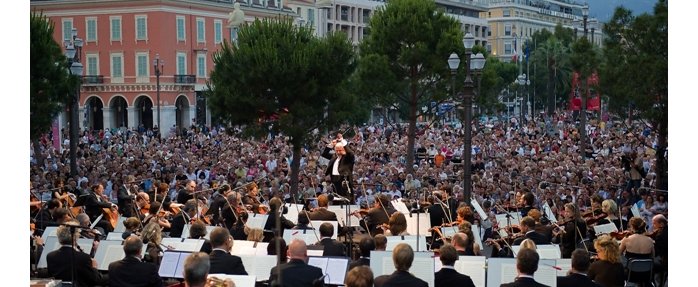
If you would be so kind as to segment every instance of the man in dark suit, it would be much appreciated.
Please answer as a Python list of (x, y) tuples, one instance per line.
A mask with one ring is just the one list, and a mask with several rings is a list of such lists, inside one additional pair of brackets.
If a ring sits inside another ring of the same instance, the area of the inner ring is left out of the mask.
[(364, 226), (370, 229), (368, 231), (373, 237), (379, 232), (381, 224), (387, 224), (389, 220), (389, 217), (395, 210), (390, 203), (390, 199), (385, 195), (377, 195), (373, 208), (367, 211), (365, 216), (359, 226)]
[(310, 219), (312, 220), (333, 221), (337, 221), (337, 217), (335, 213), (331, 211), (327, 210), (329, 200), (327, 195), (322, 194), (317, 197), (318, 204), (318, 208), (313, 211), (309, 215)]
[(272, 287), (278, 286), (291, 287), (324, 286), (322, 279), (323, 273), (321, 269), (307, 264), (307, 247), (304, 241), (296, 239), (291, 242), (287, 251), (289, 262), (273, 267), (270, 272), (269, 282)]
[(185, 185), (184, 188), (179, 190), (177, 197), (177, 203), (184, 204), (189, 200), (194, 198), (193, 194), (196, 188), (196, 182), (192, 180), (187, 180)]
[(196, 215), (196, 208), (197, 204), (195, 200), (191, 199), (192, 200), (187, 201), (179, 214), (178, 214), (173, 218), (170, 230), (169, 237), (180, 237), (182, 234), (185, 225), (189, 223), (192, 216)]
[(350, 270), (358, 266), (370, 266), (370, 252), (376, 248), (374, 239), (369, 236), (366, 236), (360, 240), (359, 247), (361, 253), (360, 258), (350, 263), (348, 270)]
[(577, 249), (572, 253), (571, 262), (571, 269), (567, 276), (561, 277), (557, 277), (557, 286), (564, 287), (600, 287), (600, 285), (595, 282), (586, 275), (590, 265), (590, 260), (589, 253), (583, 249)]
[(217, 227), (210, 232), (210, 241), (213, 248), (210, 254), (210, 274), (248, 275), (245, 269), (240, 257), (230, 254), (230, 251), (234, 243), (233, 239), (227, 229), (221, 227)]
[[(449, 223), (448, 214), (449, 210), (447, 206), (438, 198), (440, 195), (440, 191), (438, 192), (434, 192), (434, 194), (429, 200), (432, 204), (428, 209), (430, 220), (430, 225), (433, 229), (433, 227), (441, 227), (445, 223)], [(432, 239), (432, 246), (435, 248), (441, 247), (442, 241), (436, 241), (440, 236), (435, 229), (431, 231)]]
[[(90, 217), (90, 221), (93, 222), (101, 215), (104, 213), (103, 208), (111, 209), (111, 212), (117, 213), (117, 206), (110, 202), (105, 200), (102, 196), (104, 188), (101, 184), (96, 184), (91, 187), (91, 192), (86, 195), (85, 204), (85, 213)], [(107, 232), (113, 231), (113, 226), (104, 217), (95, 225), (102, 228)]]
[(512, 245), (517, 246), (515, 245), (520, 245), (523, 240), (527, 239), (531, 239), (537, 245), (541, 245), (550, 244), (550, 241), (547, 241), (545, 235), (535, 232), (535, 220), (529, 216), (525, 216), (520, 222), (521, 231), (525, 236), (515, 239)]
[(96, 268), (97, 264), (89, 255), (75, 249), (76, 241), (80, 235), (77, 221), (73, 220), (68, 223), (74, 227), (64, 225), (57, 228), (56, 235), (61, 246), (59, 249), (51, 252), (46, 257), (49, 276), (67, 282), (73, 281), (73, 286), (82, 287), (100, 285), (105, 285), (109, 281), (101, 275)]
[(451, 244), (446, 244), (439, 249), (439, 257), (443, 265), (442, 269), (435, 273), (435, 286), (438, 287), (475, 287), (475, 286), (472, 280), (469, 276), (458, 273), (454, 268), (455, 261), (458, 260), (458, 255), (455, 248)]
[(135, 236), (130, 236), (124, 241), (123, 246), (125, 256), (123, 260), (112, 262), (109, 266), (109, 287), (116, 287), (122, 286), (127, 287), (156, 287), (163, 286), (163, 280), (159, 275), (157, 266), (148, 262), (143, 262), (140, 256), (143, 247), (143, 243), (139, 237)]
[(323, 251), (323, 256), (346, 256), (345, 247), (344, 245), (336, 240), (332, 239), (332, 237), (334, 234), (334, 226), (327, 222), (325, 222), (320, 225), (319, 229), (321, 240), (316, 244), (324, 246)]
[[(353, 150), (348, 145), (347, 141), (343, 139), (342, 134), (338, 132), (336, 139), (326, 146), (321, 156), (330, 160), (325, 175), (330, 176), (335, 192), (345, 197), (349, 197), (349, 200), (353, 201), (353, 196), (350, 195), (349, 190), (354, 190), (351, 188), (353, 181), (353, 169), (355, 158)], [(335, 152), (333, 157), (330, 152), (333, 148)]]
[(392, 258), (396, 271), (389, 276), (382, 285), (384, 287), (427, 287), (428, 283), (420, 279), (408, 272), (413, 262), (414, 258), (414, 253), (411, 247), (405, 243), (399, 243), (393, 250)]
[(128, 175), (123, 182), (118, 182), (120, 183), (117, 196), (117, 204), (119, 208), (119, 212), (125, 217), (129, 217), (133, 216), (134, 212), (133, 207), (133, 200), (135, 195), (138, 191), (136, 187), (134, 190), (135, 177), (132, 175)]
[(539, 262), (539, 255), (535, 250), (524, 248), (519, 251), (516, 258), (516, 266), (518, 274), (514, 282), (501, 284), (500, 287), (549, 287), (546, 285), (542, 284), (535, 281), (534, 276), (535, 271), (537, 271)]

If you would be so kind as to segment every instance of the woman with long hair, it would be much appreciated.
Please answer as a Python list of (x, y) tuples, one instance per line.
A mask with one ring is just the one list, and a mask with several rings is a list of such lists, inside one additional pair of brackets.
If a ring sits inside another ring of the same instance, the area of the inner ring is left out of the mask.
[(161, 228), (157, 222), (150, 222), (143, 227), (141, 234), (141, 238), (144, 243), (146, 243), (146, 250), (145, 255), (143, 259), (146, 262), (150, 262), (155, 264), (159, 266), (161, 259), (163, 255), (163, 250), (161, 247), (162, 237)]
[(553, 243), (559, 243), (561, 247), (562, 258), (571, 258), (571, 255), (579, 242), (583, 241), (586, 237), (587, 226), (585, 221), (581, 217), (578, 207), (572, 203), (568, 203), (564, 205), (564, 217), (565, 225), (560, 227), (563, 229), (553, 231)]
[(604, 287), (620, 287), (624, 286), (624, 280), (625, 276), (624, 272), (624, 268), (621, 262), (621, 255), (619, 245), (615, 239), (608, 235), (602, 235), (595, 240), (594, 246), (598, 254), (598, 260), (591, 264), (587, 275), (591, 279)]

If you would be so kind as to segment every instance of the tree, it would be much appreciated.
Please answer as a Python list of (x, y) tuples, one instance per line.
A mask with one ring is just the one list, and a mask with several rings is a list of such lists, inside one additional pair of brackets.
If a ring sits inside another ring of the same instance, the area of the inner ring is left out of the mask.
[(76, 83), (74, 77), (71, 78), (67, 69), (67, 61), (61, 50), (60, 46), (53, 38), (55, 24), (42, 14), (33, 12), (30, 16), (30, 117), (30, 138), (33, 143), (35, 156), (38, 164), (42, 165), (43, 158), (39, 142), (39, 138), (49, 130), (56, 116), (70, 100), (70, 87), (74, 87)]
[[(540, 32), (536, 32), (533, 36), (535, 45), (532, 55), (532, 66), (545, 67), (542, 69), (534, 69), (533, 82), (537, 95), (544, 95), (547, 109), (547, 114), (551, 115), (555, 112), (556, 102), (556, 95), (565, 94), (569, 91), (569, 83), (571, 76), (571, 69), (569, 61), (570, 55), (570, 50), (564, 42), (558, 39), (556, 34), (552, 34), (545, 29)], [(561, 31), (569, 32), (565, 30), (556, 28), (556, 31)], [(566, 37), (563, 32), (563, 37)]]
[[(244, 125), (247, 131), (266, 132), (270, 130), (284, 133), (293, 148), (293, 160), (291, 164), (291, 192), (297, 192), (301, 152), (301, 147), (313, 141), (312, 133), (314, 129), (332, 128), (353, 113), (353, 107), (358, 106), (358, 99), (346, 90), (347, 81), (354, 69), (354, 51), (346, 36), (340, 33), (330, 35), (321, 39), (315, 37), (310, 27), (296, 27), (290, 18), (258, 20), (239, 29), (237, 44), (223, 43), (221, 49), (213, 55), (215, 67), (212, 72), (207, 94), (210, 110), (224, 122), (233, 125)], [(325, 118), (325, 110), (329, 103), (331, 117)]]
[(644, 14), (634, 17), (630, 11), (622, 7), (616, 8), (614, 15), (608, 24), (604, 26), (604, 32), (607, 36), (604, 41), (604, 51), (605, 63), (601, 69), (600, 84), (604, 93), (608, 95), (610, 99), (609, 108), (620, 115), (636, 117), (640, 120), (648, 122), (647, 126), (651, 128), (658, 136), (656, 151), (656, 161), (657, 187), (664, 190), (668, 189), (667, 159), (665, 155), (668, 138), (668, 13), (667, 0), (659, 0), (654, 9), (654, 14)]
[[(413, 171), (415, 138), (418, 107), (432, 101), (438, 102), (450, 96), (451, 77), (447, 61), (452, 52), (459, 54), (461, 59), (461, 72), (465, 64), (464, 48), (462, 42), (463, 35), (458, 22), (438, 8), (433, 0), (394, 0), (375, 11), (369, 24), (371, 32), (360, 45), (361, 57), (357, 73), (361, 81), (361, 93), (383, 107), (392, 106), (396, 103), (405, 107), (409, 124), (406, 166), (408, 174)], [(461, 80), (465, 75), (458, 75)], [(462, 84), (462, 80), (454, 82)]]
[(582, 103), (582, 111), (580, 115), (580, 151), (583, 158), (586, 158), (587, 137), (586, 130), (586, 108), (589, 88), (587, 79), (596, 71), (599, 65), (599, 58), (590, 41), (586, 37), (582, 37), (573, 44), (572, 49), (572, 55), (570, 59), (574, 71), (579, 73)]
[(509, 62), (502, 62), (496, 57), (487, 57), (486, 62), (479, 80), (480, 82), (480, 94), (476, 99), (476, 101), (481, 108), (485, 109), (486, 114), (496, 113), (500, 108), (500, 100), (499, 96), (502, 90), (515, 80), (518, 74), (518, 69), (515, 63)]

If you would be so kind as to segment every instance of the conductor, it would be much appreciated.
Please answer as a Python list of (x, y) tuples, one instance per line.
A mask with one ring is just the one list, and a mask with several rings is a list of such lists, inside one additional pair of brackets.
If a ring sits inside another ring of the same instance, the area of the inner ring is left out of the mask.
[[(351, 200), (353, 200), (352, 185), (353, 179), (352, 175), (355, 158), (353, 150), (348, 146), (348, 142), (344, 139), (341, 133), (338, 133), (336, 138), (331, 143), (327, 145), (322, 154), (323, 157), (330, 160), (325, 175), (329, 175), (335, 192), (342, 196), (347, 197)], [(333, 148), (335, 152), (334, 156), (330, 153)]]

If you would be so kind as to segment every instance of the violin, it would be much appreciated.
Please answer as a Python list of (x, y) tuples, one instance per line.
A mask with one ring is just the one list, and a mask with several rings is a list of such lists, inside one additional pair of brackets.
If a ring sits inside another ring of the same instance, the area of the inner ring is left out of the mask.
[(610, 233), (609, 234), (609, 235), (617, 240), (621, 240), (631, 235), (633, 235), (632, 234), (631, 230), (626, 230), (624, 231), (614, 231)]
[(659, 234), (660, 230), (661, 229), (656, 229), (651, 232), (648, 232), (644, 233), (644, 235), (649, 237), (653, 239), (656, 239), (656, 236)]

